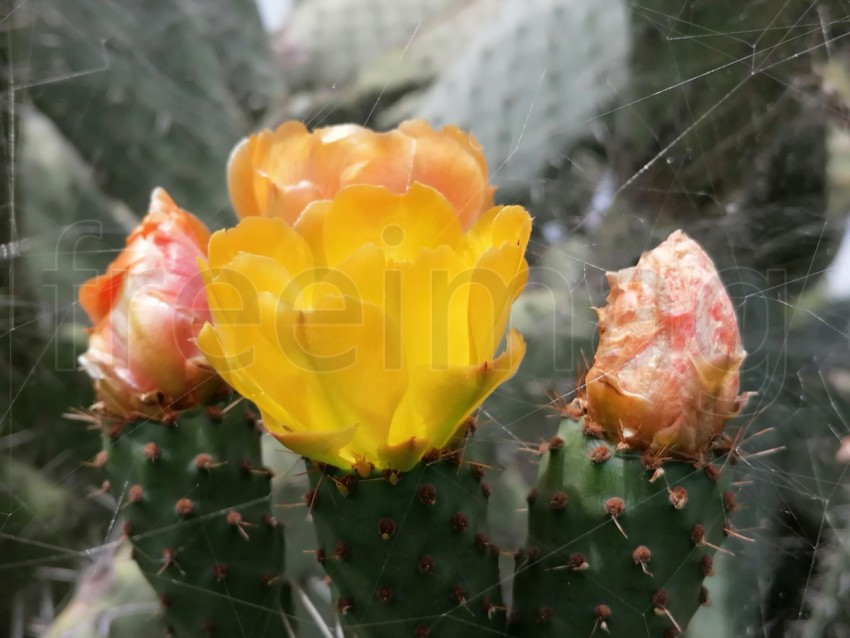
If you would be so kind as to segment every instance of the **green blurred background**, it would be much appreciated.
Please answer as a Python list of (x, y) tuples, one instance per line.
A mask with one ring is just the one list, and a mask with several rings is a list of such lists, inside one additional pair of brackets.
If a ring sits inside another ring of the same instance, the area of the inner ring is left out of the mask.
[[(711, 584), (713, 607), (700, 611), (687, 634), (692, 637), (850, 637), (850, 477), (835, 457), (841, 438), (850, 434), (850, 241), (843, 241), (850, 200), (850, 1), (833, 0), (265, 0), (259, 7), (249, 0), (3, 0), (0, 39), (4, 141), (0, 246), (0, 637), (130, 638), (159, 635), (156, 602), (120, 542), (114, 504), (99, 488), (104, 476), (88, 464), (99, 448), (99, 435), (75, 416), (93, 401), (88, 381), (75, 365), (85, 343), (86, 318), (75, 302), (78, 284), (105, 269), (146, 207), (151, 188), (161, 186), (214, 229), (233, 223), (223, 172), (230, 148), (249, 131), (294, 117), (315, 126), (349, 121), (386, 129), (411, 116), (470, 128), (484, 146), (499, 201), (524, 203), (537, 219), (529, 258), (534, 275), (513, 316), (531, 345), (520, 374), (485, 405), (475, 453), (494, 465), (492, 513), (498, 545), (519, 548), (524, 537), (523, 497), (535, 472), (533, 447), (553, 433), (550, 392), (571, 396), (579, 367), (592, 358), (595, 321), (591, 306), (605, 302), (604, 272), (628, 265), (676, 228), (683, 228), (710, 250), (737, 306), (748, 352), (743, 388), (760, 394), (736, 425), (743, 431), (743, 461), (736, 467), (743, 506), (735, 525), (755, 543), (734, 539)], [(332, 626), (328, 588), (308, 551), (316, 545), (303, 508), (296, 507), (305, 484), (298, 459), (270, 442), (268, 454), (277, 472), (275, 496), (288, 527), (289, 574), (306, 600)], [(301, 636), (326, 636), (301, 604)]]

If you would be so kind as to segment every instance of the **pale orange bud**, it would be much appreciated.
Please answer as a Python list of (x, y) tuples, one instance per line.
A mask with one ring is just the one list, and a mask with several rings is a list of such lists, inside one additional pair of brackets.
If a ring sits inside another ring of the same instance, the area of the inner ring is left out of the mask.
[(88, 351), (80, 357), (81, 365), (94, 381), (97, 397), (107, 413), (125, 418), (137, 415), (161, 416), (169, 410), (192, 406), (203, 401), (218, 387), (220, 381), (196, 346), (195, 338), (210, 316), (197, 260), (205, 255), (210, 233), (199, 220), (177, 206), (163, 189), (153, 191), (149, 212), (127, 239), (125, 248), (104, 274), (87, 281), (80, 290), (80, 303), (94, 324), (90, 334)]
[(850, 464), (850, 436), (846, 436), (841, 439), (839, 448), (836, 454), (836, 460), (840, 463), (845, 463)]
[(743, 407), (747, 396), (739, 397), (739, 370), (745, 354), (741, 344), (735, 310), (711, 260), (699, 245), (678, 230), (655, 249), (642, 255), (637, 266), (607, 275), (610, 287), (607, 306), (598, 310), (600, 340), (593, 364), (586, 377), (588, 417), (603, 426), (610, 435), (634, 448), (696, 456), (705, 450), (727, 421)]

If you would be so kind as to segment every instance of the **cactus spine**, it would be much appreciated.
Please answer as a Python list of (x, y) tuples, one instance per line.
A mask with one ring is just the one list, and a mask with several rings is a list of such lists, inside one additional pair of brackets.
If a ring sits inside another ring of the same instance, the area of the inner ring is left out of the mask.
[(605, 635), (615, 638), (643, 635), (654, 638), (678, 637), (699, 607), (709, 601), (702, 581), (713, 573), (713, 556), (729, 528), (725, 517), (735, 508), (735, 497), (728, 489), (730, 471), (723, 457), (702, 465), (635, 454), (603, 439), (601, 431), (584, 421), (580, 401), (573, 404), (574, 418), (565, 418), (541, 460), (538, 485), (529, 493), (529, 528), (526, 548), (517, 555), (513, 612), (509, 620), (509, 634), (518, 638), (534, 638)]
[(375, 638), (426, 637), (438, 638), (492, 636), (503, 632), (505, 616), (501, 598), (498, 565), (499, 548), (488, 541), (486, 519), (489, 488), (483, 480), (483, 466), (462, 461), (459, 451), (433, 452), (411, 470), (403, 474), (394, 471), (372, 472), (362, 478), (357, 473), (314, 464), (310, 469), (311, 491), (305, 496), (313, 516), (320, 543), (317, 556), (332, 579), (337, 596), (337, 607), (350, 637)]
[(134, 545), (134, 556), (145, 576), (159, 595), (171, 634), (184, 637), (233, 636), (279, 637), (283, 634), (281, 611), (284, 563), (284, 539), (282, 527), (272, 515), (269, 497), (271, 472), (263, 467), (256, 417), (240, 403), (228, 409), (218, 405), (196, 408), (177, 413), (168, 421), (141, 420), (104, 428), (104, 460), (109, 488), (126, 518), (125, 532)]

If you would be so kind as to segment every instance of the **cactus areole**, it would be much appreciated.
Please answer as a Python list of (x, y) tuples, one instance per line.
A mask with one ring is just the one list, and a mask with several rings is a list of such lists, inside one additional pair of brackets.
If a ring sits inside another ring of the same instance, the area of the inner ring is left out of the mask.
[(700, 456), (730, 418), (738, 413), (746, 402), (747, 394), (739, 396), (739, 372), (745, 353), (742, 347), (734, 307), (712, 261), (699, 245), (679, 230), (654, 249), (642, 255), (636, 266), (607, 274), (610, 289), (606, 307), (597, 310), (599, 319), (599, 344), (593, 364), (586, 377), (588, 419), (603, 427), (609, 437), (636, 449), (695, 457)]

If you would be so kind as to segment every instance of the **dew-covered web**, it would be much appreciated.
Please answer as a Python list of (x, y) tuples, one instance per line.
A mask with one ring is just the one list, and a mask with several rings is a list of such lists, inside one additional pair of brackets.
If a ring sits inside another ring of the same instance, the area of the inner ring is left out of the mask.
[[(486, 151), (499, 203), (523, 203), (536, 217), (529, 257), (533, 275), (512, 316), (530, 345), (520, 373), (487, 401), (466, 454), (492, 467), (491, 536), (503, 550), (504, 585), (509, 586), (513, 551), (525, 542), (525, 494), (534, 481), (539, 446), (556, 431), (554, 404), (574, 397), (581, 372), (594, 357), (595, 313), (607, 294), (604, 272), (625, 267), (680, 227), (711, 253), (736, 305), (747, 352), (741, 389), (758, 393), (735, 424), (741, 453), (733, 472), (740, 510), (711, 584), (712, 606), (699, 610), (686, 635), (696, 638), (850, 636), (850, 492), (839, 448), (850, 432), (850, 239), (844, 241), (845, 217), (850, 204), (850, 4), (841, 0), (686, 1), (544, 0), (270, 0), (261, 4), (266, 33), (253, 4), (226, 0), (129, 1), (77, 0), (8, 0), (0, 11), (3, 91), (3, 210), (0, 227), (2, 378), (0, 429), (0, 636), (157, 636), (157, 600), (120, 551), (122, 507), (102, 488), (103, 472), (89, 465), (100, 448), (100, 435), (84, 417), (92, 392), (75, 359), (85, 347), (87, 319), (75, 301), (79, 285), (113, 260), (157, 185), (215, 229), (234, 222), (223, 177), (229, 150), (246, 132), (290, 118), (316, 126), (350, 121), (385, 128), (412, 116), (473, 129)], [(299, 637), (339, 635), (328, 587), (311, 551), (317, 546), (302, 497), (307, 485), (302, 462), (269, 439), (265, 457), (276, 473), (274, 499), (287, 526), (288, 574), (296, 586)]]

